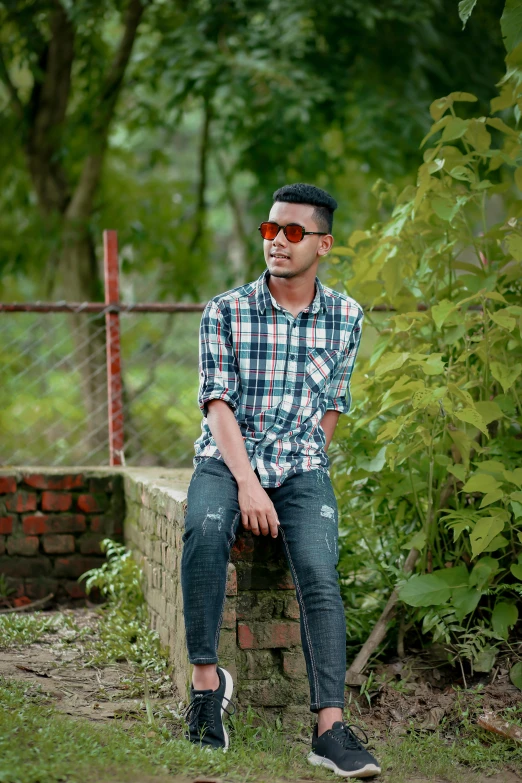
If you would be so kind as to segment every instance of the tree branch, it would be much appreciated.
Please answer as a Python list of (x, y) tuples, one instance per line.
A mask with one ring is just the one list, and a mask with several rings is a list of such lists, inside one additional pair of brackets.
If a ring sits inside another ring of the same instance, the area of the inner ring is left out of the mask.
[(124, 29), (118, 48), (102, 88), (99, 103), (94, 115), (91, 136), (92, 143), (91, 152), (86, 160), (72, 199), (67, 211), (67, 217), (73, 220), (80, 220), (86, 217), (90, 212), (94, 195), (100, 179), (110, 126), (121, 89), (126, 69), (128, 65), (139, 25), (145, 8), (141, 0), (130, 0), (125, 14)]
[(4, 82), (15, 114), (18, 119), (23, 120), (24, 118), (24, 108), (17, 91), (11, 80), (6, 63), (5, 62), (2, 51), (0, 46), (0, 79)]

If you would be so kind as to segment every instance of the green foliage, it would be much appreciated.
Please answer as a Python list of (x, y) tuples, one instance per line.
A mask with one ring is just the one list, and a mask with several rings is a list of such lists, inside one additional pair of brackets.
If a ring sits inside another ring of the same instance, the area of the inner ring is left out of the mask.
[(57, 615), (49, 616), (42, 612), (35, 612), (28, 614), (23, 613), (19, 614), (14, 612), (0, 615), (0, 648), (9, 648), (15, 646), (26, 646), (38, 641), (43, 636), (50, 633), (55, 634), (64, 626), (71, 628), (74, 624), (71, 618), (65, 615)]
[[(369, 358), (359, 364), (353, 382), (354, 409), (341, 425), (333, 464), (346, 528), (340, 562), (347, 584), (367, 582), (376, 610), (381, 606), (391, 581), (397, 588), (406, 614), (434, 639), (442, 639), (458, 657), (466, 657), (478, 667), (493, 666), (496, 649), (508, 638), (518, 619), (517, 603), (522, 595), (522, 444), (520, 425), (522, 389), (522, 236), (520, 202), (514, 200), (522, 158), (522, 135), (498, 117), (459, 117), (456, 104), (475, 102), (475, 95), (457, 92), (433, 102), (430, 111), (434, 124), (421, 144), (426, 146), (416, 182), (400, 191), (380, 181), (374, 189), (382, 211), (389, 210), (389, 217), (365, 231), (354, 231), (346, 247), (339, 249), (330, 283), (344, 285), (349, 293), (367, 306), (366, 321), (377, 335)], [(400, 572), (404, 548), (418, 552), (417, 572), (407, 578)], [(355, 559), (364, 557), (368, 563), (353, 579), (349, 577)], [(382, 317), (370, 309), (378, 304), (393, 310)]]
[(123, 545), (105, 538), (100, 544), (107, 558), (101, 567), (84, 573), (79, 579), (85, 579), (88, 594), (95, 586), (107, 600), (100, 610), (102, 614), (99, 639), (90, 649), (91, 655), (87, 665), (106, 665), (116, 661), (128, 661), (134, 674), (129, 681), (131, 694), (142, 694), (148, 687), (151, 692), (159, 689), (169, 678), (168, 651), (160, 643), (158, 633), (149, 628), (148, 612), (143, 593), (142, 584), (143, 575), (131, 552)]

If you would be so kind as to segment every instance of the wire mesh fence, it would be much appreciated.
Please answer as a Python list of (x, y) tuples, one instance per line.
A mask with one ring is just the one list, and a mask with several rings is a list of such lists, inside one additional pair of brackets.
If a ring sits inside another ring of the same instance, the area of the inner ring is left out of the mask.
[[(0, 312), (0, 465), (80, 465), (109, 464), (106, 331), (105, 313), (79, 312)], [(120, 313), (123, 409), (124, 413), (124, 460), (127, 465), (191, 466), (194, 441), (199, 432), (201, 418), (197, 403), (198, 369), (198, 331), (201, 312), (131, 312)]]

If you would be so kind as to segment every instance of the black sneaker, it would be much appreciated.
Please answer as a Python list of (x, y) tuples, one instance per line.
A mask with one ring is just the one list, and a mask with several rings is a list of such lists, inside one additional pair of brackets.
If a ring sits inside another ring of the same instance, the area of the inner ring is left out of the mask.
[(189, 731), (185, 735), (191, 742), (212, 748), (227, 750), (229, 745), (229, 738), (223, 722), (223, 714), (232, 715), (236, 711), (230, 701), (233, 689), (233, 681), (229, 672), (222, 668), (217, 667), (220, 684), (216, 690), (194, 690), (191, 685), (191, 701), (185, 712), (185, 718), (189, 726)]
[[(381, 770), (376, 759), (363, 747), (362, 743), (354, 733), (351, 727), (342, 722), (338, 721), (333, 724), (332, 728), (318, 737), (317, 725), (315, 726), (312, 741), (312, 750), (307, 759), (312, 765), (324, 766), (330, 769), (336, 774), (344, 777), (355, 778), (366, 778), (380, 774)], [(364, 734), (364, 743), (369, 742), (366, 735), (359, 727), (353, 726)]]

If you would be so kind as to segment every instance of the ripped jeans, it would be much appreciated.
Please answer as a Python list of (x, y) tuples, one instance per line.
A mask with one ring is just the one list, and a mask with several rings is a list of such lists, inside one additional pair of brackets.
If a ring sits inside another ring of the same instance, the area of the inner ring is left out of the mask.
[[(310, 687), (310, 710), (315, 712), (324, 707), (344, 707), (344, 682), (346, 667), (346, 626), (336, 567), (338, 560), (338, 513), (335, 495), (327, 471), (315, 469), (290, 476), (280, 487), (265, 489), (275, 506), (280, 523), (279, 535), (290, 567), (300, 608), (302, 643)], [(189, 486), (181, 569), (186, 634), (189, 659), (192, 664), (217, 663), (217, 649), (225, 599), (227, 568), (237, 529), (241, 525), (237, 483), (223, 460), (208, 458), (197, 464)]]

